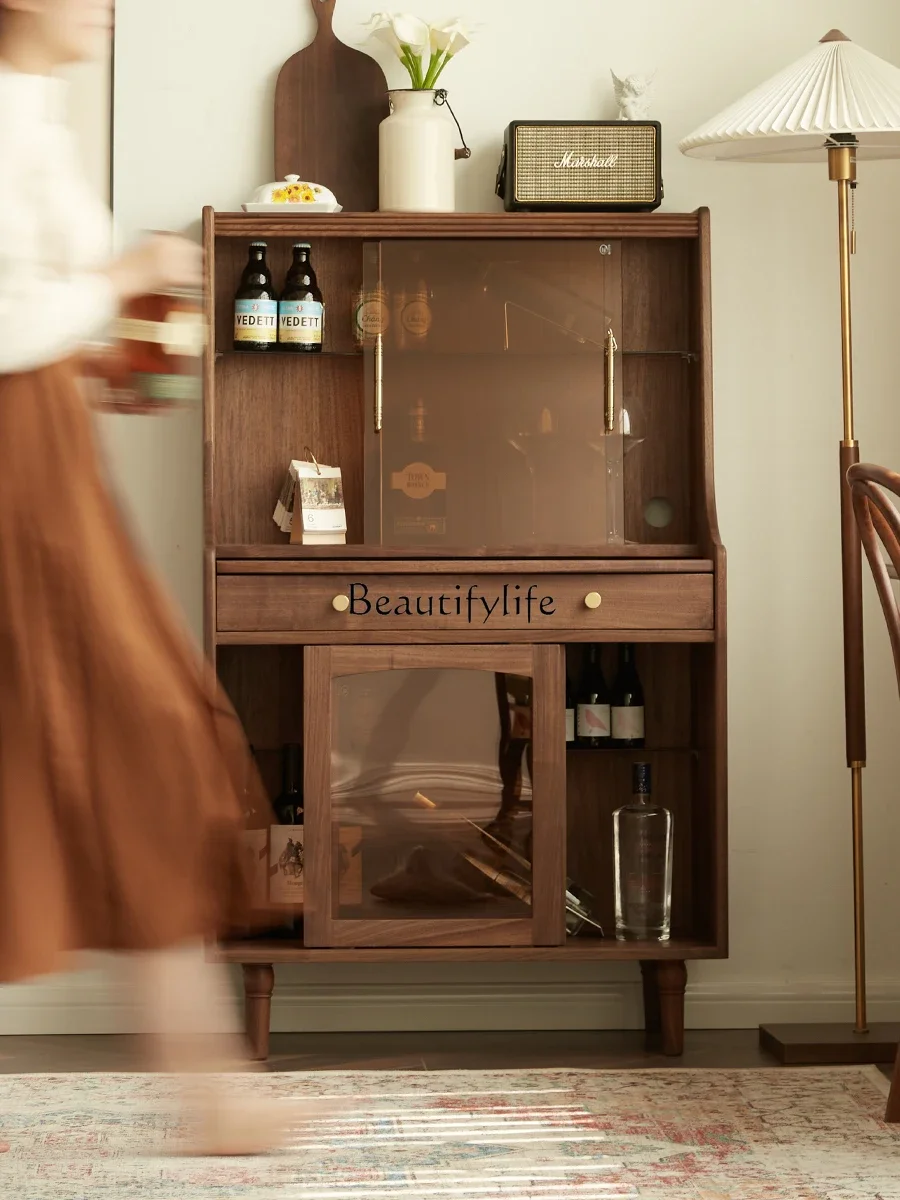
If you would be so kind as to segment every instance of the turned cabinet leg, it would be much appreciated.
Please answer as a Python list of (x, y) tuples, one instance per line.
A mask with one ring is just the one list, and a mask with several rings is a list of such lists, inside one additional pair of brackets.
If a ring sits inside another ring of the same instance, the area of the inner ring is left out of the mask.
[(643, 987), (644, 1026), (645, 1030), (646, 1046), (648, 1050), (659, 1050), (661, 1037), (661, 1013), (656, 961), (651, 960), (640, 962)]
[(679, 960), (657, 962), (656, 969), (660, 1014), (661, 1050), (663, 1054), (671, 1056), (682, 1055), (684, 1047), (684, 1005), (687, 976), (686, 963)]
[(267, 1059), (269, 1054), (269, 1044), (271, 1005), (275, 981), (273, 965), (243, 964), (246, 1028), (251, 1056), (254, 1060), (261, 1061)]

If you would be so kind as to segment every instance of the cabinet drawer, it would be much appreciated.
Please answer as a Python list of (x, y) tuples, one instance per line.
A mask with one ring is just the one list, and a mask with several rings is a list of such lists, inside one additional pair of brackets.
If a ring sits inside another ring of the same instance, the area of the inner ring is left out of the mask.
[(361, 575), (219, 575), (217, 593), (217, 621), (219, 632), (309, 631), (414, 633), (482, 631), (501, 635), (505, 631), (540, 634), (557, 630), (709, 630), (713, 628), (713, 578), (711, 574), (667, 574), (501, 575)]

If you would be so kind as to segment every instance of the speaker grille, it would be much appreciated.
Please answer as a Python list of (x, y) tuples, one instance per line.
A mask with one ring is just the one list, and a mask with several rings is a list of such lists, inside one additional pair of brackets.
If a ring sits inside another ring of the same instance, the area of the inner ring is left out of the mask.
[[(657, 200), (657, 131), (655, 126), (624, 123), (613, 125), (601, 125), (517, 126), (515, 133), (515, 200), (522, 204), (552, 203), (585, 204), (609, 203), (652, 204)], [(598, 165), (557, 165), (573, 160), (598, 160)], [(599, 165), (613, 157), (612, 165)]]

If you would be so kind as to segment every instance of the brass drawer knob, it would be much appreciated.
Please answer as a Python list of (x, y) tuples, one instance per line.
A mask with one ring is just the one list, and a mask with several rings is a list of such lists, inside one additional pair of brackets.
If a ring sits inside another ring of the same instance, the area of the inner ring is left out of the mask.
[(343, 613), (348, 611), (350, 607), (350, 600), (348, 596), (344, 594), (338, 594), (333, 598), (332, 603), (334, 610), (340, 613)]
[(586, 594), (584, 601), (585, 607), (591, 610), (597, 610), (601, 605), (602, 599), (600, 593), (594, 591)]

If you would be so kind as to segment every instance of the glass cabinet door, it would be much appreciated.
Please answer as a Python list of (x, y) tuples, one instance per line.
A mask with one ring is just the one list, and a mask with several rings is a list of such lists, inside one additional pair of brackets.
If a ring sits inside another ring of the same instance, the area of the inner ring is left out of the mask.
[(307, 946), (560, 945), (565, 938), (565, 758), (562, 648), (557, 646), (349, 647), (308, 647), (305, 652), (305, 866), (304, 939)]
[(622, 310), (621, 254), (618, 242), (535, 240), (399, 240), (364, 245), (364, 285), (357, 319), (365, 353), (367, 419), (365, 540), (368, 544), (416, 549), (517, 548), (526, 553), (553, 547), (592, 548), (623, 542), (623, 415), (616, 373)]

